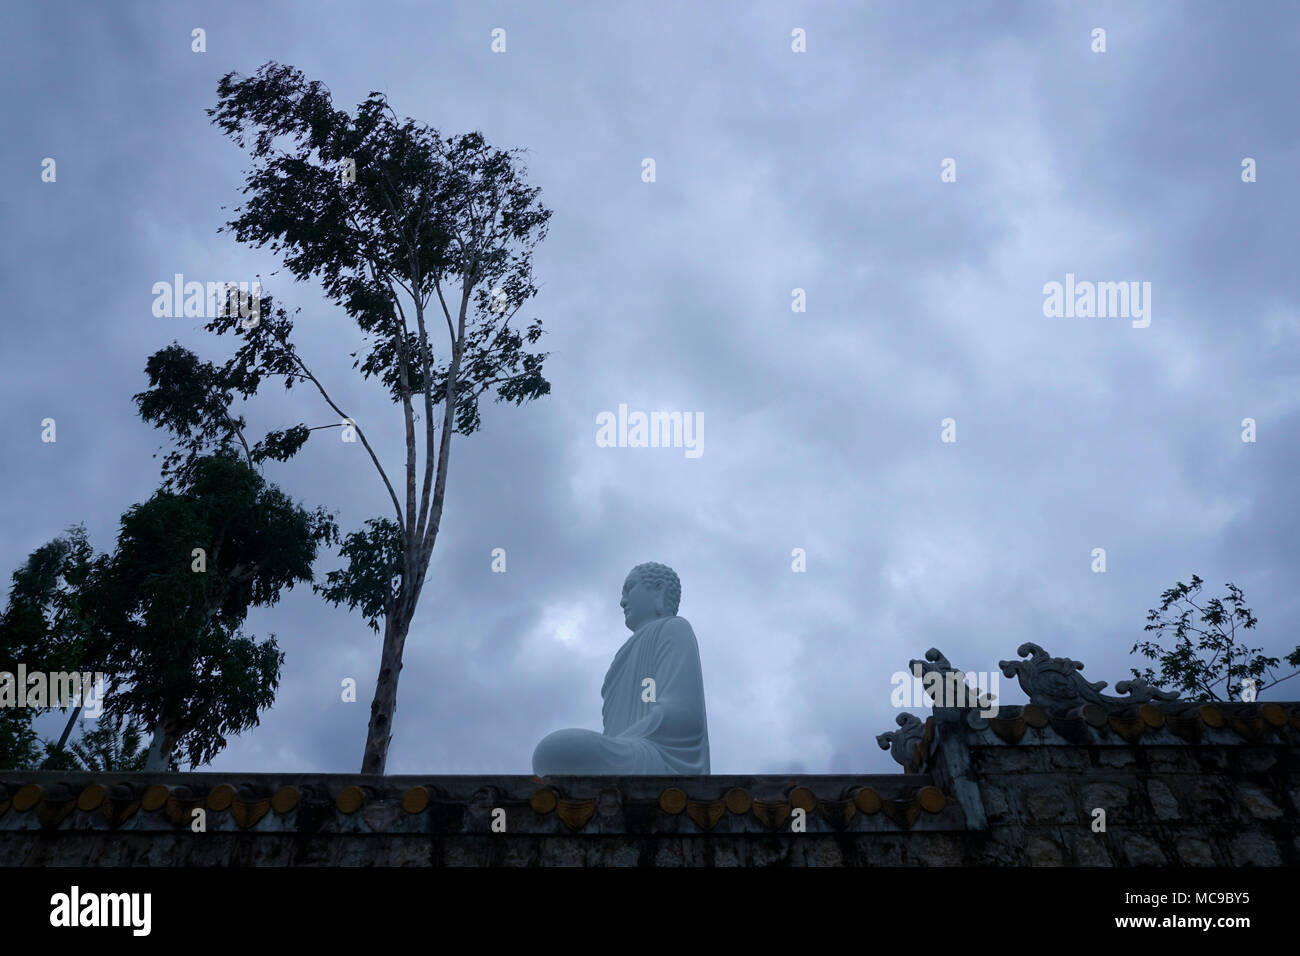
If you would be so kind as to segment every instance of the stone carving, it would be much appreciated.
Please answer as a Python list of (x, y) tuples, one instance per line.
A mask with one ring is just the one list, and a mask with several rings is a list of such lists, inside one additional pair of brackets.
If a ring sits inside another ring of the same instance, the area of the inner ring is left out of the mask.
[(914, 676), (922, 680), (925, 690), (934, 700), (934, 708), (953, 707), (961, 710), (976, 708), (982, 711), (995, 712), (994, 702), (997, 698), (982, 688), (973, 687), (965, 681), (968, 674), (953, 667), (946, 657), (936, 648), (930, 648), (925, 655), (925, 660), (912, 659), (909, 663), (909, 669)]
[(635, 566), (625, 580), (622, 599), (626, 626), (633, 632), (617, 653), (603, 683), (603, 733), (582, 729), (557, 730), (538, 743), (533, 756), (533, 773), (540, 777), (557, 775), (708, 775), (710, 767), (706, 712), (698, 644), (690, 624), (677, 614), (681, 590), (677, 574), (664, 564), (648, 563)]
[(1030, 698), (1030, 704), (1057, 711), (1071, 710), (1088, 703), (1111, 707), (1156, 701), (1178, 701), (1178, 694), (1161, 691), (1138, 679), (1119, 681), (1114, 688), (1127, 697), (1116, 697), (1100, 693), (1107, 685), (1106, 681), (1089, 682), (1079, 672), (1085, 664), (1068, 658), (1055, 658), (1036, 643), (1024, 643), (1017, 648), (1017, 655), (1030, 659), (1019, 661), (999, 661), (1004, 676), (1018, 678), (1021, 687)]
[(916, 744), (920, 742), (924, 735), (924, 721), (912, 714), (907, 712), (898, 714), (896, 721), (900, 729), (879, 734), (876, 739), (881, 749), (890, 751), (894, 760), (905, 768), (911, 763)]

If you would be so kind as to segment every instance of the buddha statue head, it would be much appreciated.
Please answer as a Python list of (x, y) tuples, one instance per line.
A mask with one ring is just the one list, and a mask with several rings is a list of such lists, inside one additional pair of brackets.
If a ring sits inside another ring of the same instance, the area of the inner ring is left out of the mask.
[(678, 610), (681, 591), (678, 575), (669, 567), (661, 563), (649, 562), (634, 567), (626, 579), (620, 604), (624, 610), (626, 626), (634, 632), (645, 623), (659, 618), (675, 616)]

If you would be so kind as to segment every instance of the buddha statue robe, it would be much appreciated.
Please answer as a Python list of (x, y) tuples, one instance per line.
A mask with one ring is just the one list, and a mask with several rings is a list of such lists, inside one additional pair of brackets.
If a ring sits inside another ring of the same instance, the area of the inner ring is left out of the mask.
[[(697, 641), (690, 624), (680, 616), (658, 617), (639, 626), (616, 654), (602, 686), (604, 733), (580, 729), (561, 730), (544, 737), (534, 752), (533, 767), (535, 775), (706, 775), (710, 773), (709, 747), (701, 665)], [(653, 700), (648, 699), (651, 690), (645, 679), (653, 679)]]

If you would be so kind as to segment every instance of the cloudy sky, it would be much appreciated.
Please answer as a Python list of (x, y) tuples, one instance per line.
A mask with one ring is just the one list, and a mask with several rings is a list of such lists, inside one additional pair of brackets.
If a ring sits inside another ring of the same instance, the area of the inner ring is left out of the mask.
[[(551, 395), (522, 408), (486, 404), (482, 432), (454, 441), (447, 513), (406, 651), (389, 773), (528, 773), (535, 742), (561, 726), (600, 728), (600, 681), (626, 635), (618, 602), (627, 570), (649, 559), (674, 566), (701, 649), (714, 773), (894, 770), (874, 736), (894, 726), (890, 676), (934, 645), (965, 670), (992, 671), (1025, 640), (1085, 662), (1090, 680), (1126, 678), (1131, 648), (1162, 590), (1198, 572), (1216, 594), (1236, 582), (1260, 620), (1255, 643), (1280, 656), (1296, 644), (1300, 362), (1295, 253), (1300, 146), (1294, 92), (1300, 18), (1293, 4), (920, 3), (273, 3), (223, 0), (222, 4), (40, 3), (13, 9), (1, 43), (6, 136), (0, 271), (10, 302), (1, 340), (0, 576), (69, 525), (84, 521), (97, 548), (111, 547), (121, 512), (156, 489), (162, 436), (134, 414), (146, 356), (175, 340), (218, 362), (231, 344), (203, 333), (200, 320), (153, 317), (153, 282), (268, 277), (278, 260), (216, 231), (238, 198), (247, 157), (207, 120), (219, 77), (276, 59), (326, 83), (340, 109), (381, 90), (396, 110), (449, 134), (479, 129), (493, 146), (528, 148), (528, 178), (554, 216), (535, 261)], [(288, 656), (276, 705), (216, 759), (214, 770), (355, 771), (359, 766), (381, 643), (360, 619), (301, 588), (249, 619), (249, 633), (275, 635)], [(317, 287), (279, 275), (265, 288), (298, 315), (303, 353), (396, 469), (401, 459), (401, 414), (348, 366), (359, 337)], [(336, 508), (345, 530), (388, 512), (387, 496), (362, 450), (333, 430), (265, 475), (303, 503)], [(596, 416), (619, 406), (702, 415), (704, 450), (597, 447)], [(1045, 317), (1045, 283), (1149, 281), (1149, 327), (1121, 317)], [(310, 393), (271, 389), (245, 410), (261, 429), (335, 420)], [(358, 703), (340, 701), (344, 677), (361, 686)], [(506, 549), (507, 573), (491, 573), (491, 550)], [(57, 442), (40, 441), (45, 417), (57, 420)], [(43, 158), (56, 159), (57, 181), (41, 182)], [(206, 53), (191, 51), (193, 28), (206, 30)], [(1300, 678), (1265, 696), (1297, 698)], [(1242, 419), (1256, 420), (1257, 441), (1242, 442)], [(505, 30), (506, 52), (492, 53), (492, 29)], [(1003, 702), (1025, 698), (1003, 679)]]

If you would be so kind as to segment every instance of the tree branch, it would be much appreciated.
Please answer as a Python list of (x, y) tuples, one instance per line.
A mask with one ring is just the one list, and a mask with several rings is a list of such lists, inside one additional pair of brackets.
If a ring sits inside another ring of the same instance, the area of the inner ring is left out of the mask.
[(404, 523), (400, 503), (386, 473), (365, 436), (361, 427), (336, 404), (316, 377), (312, 374), (296, 351), (281, 338), (282, 343), (286, 348), (294, 361), (302, 371), (303, 377), (315, 386), (329, 406), (342, 418), (351, 422), (359, 438), (370, 457), (389, 493), (397, 515), (399, 525)]

